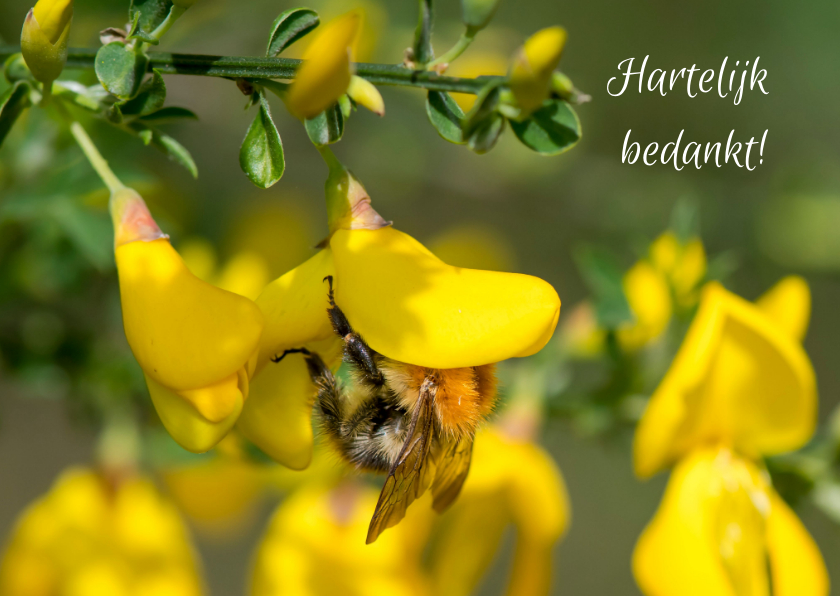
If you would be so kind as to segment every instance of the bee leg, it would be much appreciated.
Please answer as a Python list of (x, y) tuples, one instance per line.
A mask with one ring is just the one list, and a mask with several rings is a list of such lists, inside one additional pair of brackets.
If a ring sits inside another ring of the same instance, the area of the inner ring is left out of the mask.
[(323, 279), (329, 283), (329, 291), (328, 295), (330, 306), (328, 311), (335, 333), (344, 340), (344, 355), (351, 363), (355, 364), (358, 370), (364, 375), (365, 379), (375, 386), (379, 386), (384, 383), (384, 379), (375, 362), (376, 352), (369, 347), (359, 334), (354, 331), (345, 315), (334, 302), (333, 279), (331, 275)]
[(316, 401), (322, 417), (324, 430), (335, 440), (340, 443), (341, 433), (341, 423), (344, 417), (344, 399), (334, 375), (317, 353), (308, 353), (305, 358), (310, 376), (317, 389)]
[(290, 354), (299, 353), (303, 354), (306, 356), (310, 356), (310, 351), (305, 348), (286, 349), (282, 354), (278, 356), (276, 355), (270, 358), (271, 362), (278, 363), (284, 359), (286, 355)]

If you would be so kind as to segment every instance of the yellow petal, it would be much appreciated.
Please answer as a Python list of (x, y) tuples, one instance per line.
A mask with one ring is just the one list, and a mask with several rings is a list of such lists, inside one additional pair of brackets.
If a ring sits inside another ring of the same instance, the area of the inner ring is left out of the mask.
[(540, 279), (526, 275), (455, 268), (442, 262), (413, 238), (390, 227), (377, 230), (338, 230), (331, 239), (336, 271), (336, 301), (354, 327), (374, 350), (396, 360), (433, 368), (452, 368), (488, 364), (514, 357), (530, 355), (540, 350), (552, 336), (559, 315), (560, 301), (552, 286)]
[(652, 264), (659, 270), (666, 273), (672, 272), (676, 267), (680, 257), (681, 247), (679, 241), (673, 232), (668, 231), (663, 233), (654, 240), (649, 247), (649, 251)]
[(777, 327), (754, 305), (727, 291), (717, 283), (710, 283), (704, 289), (699, 309), (669, 370), (653, 395), (637, 429), (634, 441), (634, 461), (636, 472), (641, 477), (649, 476), (698, 445), (713, 442), (731, 445), (743, 453), (754, 455), (769, 455), (792, 450), (804, 445), (814, 432), (817, 401), (814, 371), (801, 345)]
[(193, 389), (208, 386), (228, 377), (242, 368), (257, 347), (262, 329), (262, 316), (254, 302), (201, 281), (189, 271), (166, 239), (150, 241), (136, 241), (116, 247), (116, 255), (125, 332), (133, 353), (146, 374), (160, 384), (177, 391)]
[(203, 416), (191, 401), (157, 382), (150, 375), (145, 375), (148, 389), (155, 408), (164, 426), (175, 441), (184, 448), (195, 453), (206, 452), (222, 439), (233, 426), (242, 409), (243, 401), (242, 395), (238, 388), (234, 389), (227, 384), (220, 385), (214, 390), (210, 388), (203, 390), (202, 402), (205, 407), (217, 414), (212, 405), (215, 401), (228, 404), (234, 399), (228, 415), (214, 422)]
[[(684, 305), (688, 305), (694, 291), (706, 275), (707, 263), (704, 246), (699, 239), (692, 239), (683, 248), (680, 260), (671, 275), (672, 282), (677, 299)], [(696, 293), (693, 298), (696, 302)]]
[(784, 278), (758, 299), (756, 303), (766, 316), (793, 338), (800, 342), (804, 337), (809, 324), (811, 305), (811, 297), (808, 283), (802, 278), (798, 276), (789, 276)]
[(73, 13), (73, 0), (39, 0), (33, 8), (34, 15), (38, 22), (42, 30), (51, 43), (55, 44), (64, 31), (69, 26)]
[(532, 111), (539, 107), (548, 96), (552, 73), (559, 63), (567, 35), (563, 28), (555, 26), (543, 29), (532, 35), (518, 51), (513, 60), (510, 74), (509, 85), (520, 107), (527, 113)]
[(324, 249), (301, 265), (272, 282), (265, 288), (256, 301), (265, 318), (265, 327), (260, 340), (260, 354), (257, 366), (259, 371), (268, 363), (270, 358), (282, 354), (284, 350), (302, 347), (310, 342), (324, 340), (335, 336), (327, 312), (329, 305), (327, 296), (328, 286), (324, 279), (327, 275), (335, 275), (332, 253), (330, 249)]
[(351, 80), (351, 49), (356, 37), (360, 20), (358, 12), (352, 11), (334, 19), (319, 29), (303, 57), (304, 62), (298, 70), (287, 97), (287, 104), (290, 111), (301, 118), (312, 118), (332, 105), (346, 92)]
[(351, 79), (350, 85), (347, 89), (347, 93), (357, 104), (361, 105), (372, 112), (380, 116), (384, 116), (385, 112), (384, 100), (376, 86), (364, 79), (354, 75)]
[(508, 591), (508, 595), (545, 594), (550, 585), (553, 547), (568, 527), (570, 512), (568, 498), (562, 476), (550, 456), (541, 448), (531, 443), (510, 439), (492, 427), (480, 432), (476, 438), (470, 474), (458, 499), (443, 519), (441, 533), (436, 540), (431, 565), (435, 594), (450, 596), (468, 594), (473, 592), (500, 548), (505, 529), (513, 522), (517, 533), (515, 556)]
[(623, 280), (623, 288), (635, 320), (631, 323), (624, 324), (618, 330), (618, 337), (624, 349), (635, 350), (659, 338), (666, 329), (672, 314), (671, 294), (666, 279), (651, 265), (645, 261), (639, 261), (627, 272)]
[(638, 541), (633, 556), (633, 572), (642, 592), (648, 596), (769, 596), (766, 560), (766, 522), (770, 509), (770, 486), (757, 468), (750, 462), (733, 457), (729, 451), (712, 448), (697, 450), (688, 456), (675, 468), (658, 511)]
[(315, 388), (311, 381), (304, 359), (299, 355), (289, 355), (278, 363), (268, 363), (252, 380), (247, 401), (236, 426), (244, 436), (277, 462), (295, 470), (305, 469), (312, 459), (313, 433), (311, 421), (312, 409), (315, 397)]
[(815, 542), (795, 514), (775, 492), (771, 497), (771, 511), (767, 524), (767, 537), (774, 596), (827, 596), (829, 592), (829, 579), (824, 560)]

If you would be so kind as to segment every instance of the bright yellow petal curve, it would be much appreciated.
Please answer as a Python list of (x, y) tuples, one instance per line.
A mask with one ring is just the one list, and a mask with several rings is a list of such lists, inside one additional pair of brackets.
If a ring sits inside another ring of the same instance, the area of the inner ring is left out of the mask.
[(327, 312), (329, 307), (328, 296), (328, 286), (324, 279), (327, 275), (335, 275), (332, 253), (329, 249), (324, 249), (299, 266), (272, 282), (265, 288), (256, 301), (265, 318), (265, 327), (260, 342), (260, 354), (257, 365), (259, 371), (265, 366), (273, 356), (282, 354), (285, 349), (299, 348), (311, 342), (325, 340), (335, 335)]
[(550, 284), (533, 276), (456, 268), (444, 263), (413, 238), (390, 227), (375, 230), (338, 230), (331, 238), (336, 274), (336, 301), (355, 328), (373, 349), (392, 359), (432, 368), (454, 368), (494, 363), (510, 358), (534, 354), (545, 345), (553, 333), (559, 315), (560, 299)]
[(790, 336), (798, 341), (802, 341), (807, 331), (810, 317), (811, 305), (810, 289), (807, 282), (799, 276), (788, 276), (781, 280), (757, 300), (756, 304), (775, 325), (787, 332)]
[(771, 511), (767, 525), (767, 537), (774, 596), (827, 596), (829, 592), (829, 579), (824, 560), (815, 542), (795, 514), (775, 492), (771, 498)]
[(249, 395), (236, 426), (244, 436), (280, 464), (295, 470), (304, 470), (312, 459), (313, 437), (311, 418), (316, 389), (310, 379), (304, 359), (299, 354), (288, 356), (278, 363), (269, 363), (251, 381)]
[(638, 426), (634, 440), (634, 462), (636, 473), (642, 477), (650, 476), (698, 445), (714, 442), (732, 446), (741, 452), (753, 456), (774, 454), (792, 450), (801, 446), (812, 436), (816, 420), (816, 384), (813, 368), (801, 345), (777, 327), (754, 305), (727, 291), (717, 283), (710, 283), (704, 288), (700, 307), (677, 355), (660, 385), (654, 393)]
[(175, 441), (184, 448), (195, 453), (206, 452), (222, 439), (233, 426), (242, 409), (243, 403), (242, 393), (236, 386), (232, 387), (227, 381), (212, 388), (208, 387), (202, 390), (202, 398), (207, 405), (216, 402), (230, 404), (229, 413), (220, 419), (214, 406), (210, 406), (216, 420), (210, 420), (201, 414), (194, 404), (186, 398), (158, 383), (148, 373), (145, 376), (151, 399), (164, 426)]
[(137, 360), (147, 375), (158, 383), (177, 391), (207, 386), (238, 372), (253, 353), (258, 343), (263, 324), (262, 315), (253, 301), (215, 287), (195, 277), (186, 267), (183, 261), (166, 239), (135, 241), (117, 247), (116, 252), (124, 326), (128, 341)]
[(643, 593), (650, 596), (769, 596), (765, 544), (765, 522), (769, 509), (770, 488), (756, 467), (748, 461), (735, 458), (728, 451), (711, 448), (697, 450), (685, 458), (674, 470), (659, 510), (638, 541), (633, 556), (633, 573)]

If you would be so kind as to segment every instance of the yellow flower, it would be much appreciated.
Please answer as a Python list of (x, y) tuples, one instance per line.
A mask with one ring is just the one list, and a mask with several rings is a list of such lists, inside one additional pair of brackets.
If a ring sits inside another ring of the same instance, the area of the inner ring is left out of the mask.
[(432, 553), (431, 571), (434, 594), (442, 596), (462, 596), (473, 592), (496, 555), (507, 527), (512, 523), (516, 530), (517, 541), (512, 572), (507, 592), (511, 596), (535, 596), (549, 594), (553, 547), (566, 531), (570, 516), (569, 500), (561, 474), (551, 458), (545, 451), (533, 443), (508, 437), (499, 428), (489, 428), (480, 432), (476, 438), (470, 473), (460, 495), (450, 511), (441, 518), (441, 530)]
[(673, 291), (677, 304), (683, 308), (692, 306), (697, 302), (698, 286), (706, 275), (707, 265), (705, 250), (700, 238), (694, 238), (685, 243), (681, 243), (673, 232), (668, 231), (660, 235), (650, 246), (650, 259), (654, 267), (667, 277)]
[(263, 257), (255, 251), (245, 250), (239, 252), (231, 257), (220, 270), (216, 269), (216, 254), (212, 244), (201, 238), (192, 238), (179, 245), (179, 253), (190, 271), (197, 277), (218, 287), (253, 300), (258, 296), (270, 280), (268, 265)]
[(325, 276), (334, 276), (335, 299), (353, 326), (373, 349), (392, 359), (433, 368), (453, 368), (482, 365), (536, 353), (550, 340), (559, 316), (560, 301), (554, 289), (545, 281), (526, 275), (465, 269), (448, 266), (413, 238), (389, 226), (370, 206), (370, 200), (360, 183), (342, 168), (345, 178), (332, 171), (327, 192), (331, 233), (327, 247), (303, 264), (269, 284), (257, 300), (266, 322), (249, 398), (238, 424), (244, 435), (281, 463), (299, 470), (309, 464), (312, 449), (311, 410), (313, 395), (304, 364), (294, 357), (272, 364), (270, 359), (289, 349), (305, 347), (322, 354), (328, 364), (338, 365), (341, 346), (326, 313), (328, 306)]
[(235, 423), (248, 393), (249, 377), (253, 370), (263, 323), (259, 309), (252, 301), (204, 282), (191, 273), (152, 219), (141, 197), (131, 189), (122, 189), (114, 194), (111, 201), (111, 210), (115, 228), (115, 250), (125, 333), (131, 348), (144, 373), (153, 403), (165, 427), (177, 442), (190, 451), (203, 452), (215, 445)]
[(658, 339), (666, 330), (672, 314), (671, 294), (665, 277), (647, 261), (642, 260), (636, 263), (625, 275), (623, 281), (624, 292), (634, 317), (634, 321), (623, 324), (617, 329), (618, 339), (624, 349), (631, 351), (636, 350)]
[(312, 118), (331, 106), (346, 92), (351, 81), (351, 49), (354, 43), (359, 26), (360, 16), (358, 12), (352, 11), (334, 19), (320, 29), (303, 56), (303, 62), (289, 91), (287, 98), (287, 106), (292, 113), (302, 118)]
[(639, 540), (633, 556), (633, 572), (642, 590), (648, 596), (781, 596), (827, 596), (828, 578), (823, 559), (815, 543), (796, 516), (772, 488), (766, 473), (749, 461), (738, 457), (725, 448), (700, 447), (687, 456), (675, 469), (658, 512)]
[(230, 434), (216, 447), (217, 453), (211, 458), (195, 464), (168, 468), (162, 472), (162, 476), (170, 495), (180, 508), (202, 532), (210, 536), (222, 539), (245, 532), (256, 513), (256, 506), (265, 486), (267, 474), (265, 468), (246, 459), (234, 434)]
[(816, 416), (817, 397), (813, 368), (796, 335), (804, 329), (803, 318), (809, 307), (809, 295), (804, 282), (784, 280), (755, 306), (727, 291), (717, 283), (709, 283), (703, 290), (699, 309), (669, 370), (652, 397), (635, 435), (634, 458), (636, 473), (642, 477), (649, 477), (701, 444), (716, 443), (728, 446), (749, 457), (787, 452), (802, 446), (813, 434)]
[(555, 26), (543, 29), (532, 35), (518, 51), (513, 58), (510, 70), (509, 86), (520, 108), (527, 114), (537, 109), (548, 96), (552, 75), (560, 60), (567, 35), (563, 28)]
[[(508, 64), (507, 57), (499, 52), (485, 51), (468, 53), (451, 64), (446, 73), (451, 76), (473, 78), (484, 75), (490, 75), (503, 76), (507, 74)], [(476, 98), (474, 94), (456, 93), (450, 93), (452, 97), (464, 112), (468, 112), (474, 105)]]
[(73, 14), (73, 0), (39, 0), (26, 16), (21, 35), (21, 50), (26, 63), (35, 78), (44, 83), (50, 83), (58, 78), (65, 65), (67, 56), (67, 42)]
[(336, 487), (315, 483), (300, 489), (282, 503), (274, 515), (257, 551), (251, 585), (251, 596), (315, 596), (388, 594), (395, 596), (420, 596), (428, 593), (419, 564), (420, 554), (427, 530), (431, 507), (411, 508), (404, 521), (371, 545), (365, 545), (370, 512), (374, 509), (379, 491), (354, 483), (346, 482)]
[(350, 83), (347, 89), (347, 95), (357, 103), (374, 113), (380, 116), (384, 116), (385, 112), (384, 101), (378, 89), (370, 82), (360, 77), (353, 75)]
[(203, 592), (196, 559), (186, 528), (172, 505), (162, 498), (150, 480), (136, 476), (120, 479), (108, 479), (90, 470), (79, 468), (65, 471), (47, 494), (29, 506), (18, 520), (0, 566), (0, 593), (18, 596), (46, 596), (55, 594), (84, 595), (102, 594), (136, 596), (166, 595), (197, 596)]

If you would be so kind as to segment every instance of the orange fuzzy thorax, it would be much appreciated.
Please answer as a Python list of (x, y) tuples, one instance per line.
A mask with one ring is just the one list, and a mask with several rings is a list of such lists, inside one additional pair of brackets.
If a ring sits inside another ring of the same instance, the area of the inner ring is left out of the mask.
[(459, 438), (474, 433), (481, 421), (491, 413), (496, 399), (495, 365), (447, 369), (434, 369), (412, 365), (390, 360), (380, 366), (389, 385), (399, 397), (403, 406), (411, 413), (416, 407), (421, 386), (427, 377), (431, 378), (435, 387), (433, 405), (437, 420), (443, 430)]

